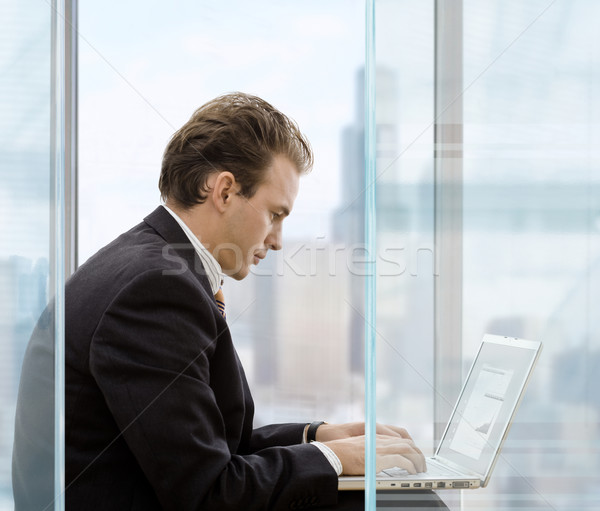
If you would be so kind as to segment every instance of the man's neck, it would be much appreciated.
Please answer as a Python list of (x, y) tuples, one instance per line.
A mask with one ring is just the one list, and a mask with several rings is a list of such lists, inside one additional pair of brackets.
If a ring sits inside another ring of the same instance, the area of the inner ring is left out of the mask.
[(218, 243), (217, 239), (218, 235), (213, 231), (216, 223), (211, 221), (211, 213), (207, 203), (198, 204), (189, 208), (184, 208), (180, 206), (172, 200), (166, 200), (165, 205), (179, 217), (186, 225), (204, 246), (207, 249), (211, 252)]

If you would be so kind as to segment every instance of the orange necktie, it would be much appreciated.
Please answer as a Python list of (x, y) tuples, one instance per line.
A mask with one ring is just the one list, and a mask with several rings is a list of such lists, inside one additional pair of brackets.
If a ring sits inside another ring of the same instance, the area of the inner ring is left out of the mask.
[(215, 295), (214, 294), (216, 302), (216, 303), (223, 318), (226, 318), (225, 307), (224, 295), (222, 291), (222, 290), (221, 286)]

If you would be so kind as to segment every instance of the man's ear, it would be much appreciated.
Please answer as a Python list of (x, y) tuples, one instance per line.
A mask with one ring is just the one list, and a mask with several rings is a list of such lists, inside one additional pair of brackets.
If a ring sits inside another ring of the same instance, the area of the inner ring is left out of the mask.
[(220, 212), (224, 212), (227, 207), (231, 204), (232, 198), (237, 192), (239, 187), (236, 182), (235, 177), (230, 171), (223, 171), (218, 174), (215, 180), (212, 190), (212, 199), (216, 209)]

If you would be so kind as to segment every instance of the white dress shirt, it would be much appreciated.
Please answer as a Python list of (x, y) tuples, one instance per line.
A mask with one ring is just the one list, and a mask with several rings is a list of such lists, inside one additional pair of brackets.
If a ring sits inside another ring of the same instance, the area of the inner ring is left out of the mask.
[(190, 229), (178, 215), (165, 205), (163, 206), (173, 217), (178, 223), (190, 241), (201, 261), (206, 272), (211, 288), (214, 296), (223, 284), (223, 277), (224, 277), (221, 266), (211, 253), (206, 249)]

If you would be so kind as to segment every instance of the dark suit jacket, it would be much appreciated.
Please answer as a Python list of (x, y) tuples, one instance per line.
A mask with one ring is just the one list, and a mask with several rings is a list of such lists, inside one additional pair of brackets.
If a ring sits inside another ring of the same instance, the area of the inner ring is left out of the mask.
[(138, 225), (98, 252), (73, 275), (66, 285), (66, 497), (67, 510), (210, 510), (299, 509), (335, 505), (337, 498), (337, 475), (317, 447), (300, 443), (304, 424), (273, 425), (253, 430), (253, 400), (226, 323), (218, 311), (200, 261), (179, 225), (161, 206)]

